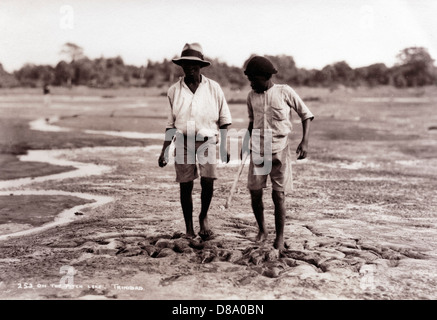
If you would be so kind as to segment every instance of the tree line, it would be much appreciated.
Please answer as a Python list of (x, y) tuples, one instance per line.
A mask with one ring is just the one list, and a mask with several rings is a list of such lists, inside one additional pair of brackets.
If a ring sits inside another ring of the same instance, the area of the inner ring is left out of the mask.
[[(76, 86), (81, 85), (102, 88), (127, 87), (163, 87), (176, 81), (178, 77), (183, 76), (182, 70), (169, 59), (158, 62), (149, 60), (145, 66), (126, 65), (120, 56), (109, 58), (102, 57), (94, 59), (90, 59), (83, 54), (83, 49), (72, 43), (66, 43), (61, 52), (69, 58), (58, 62), (55, 66), (45, 65), (26, 64), (11, 74), (6, 72), (0, 63), (0, 87), (41, 87), (46, 84), (57, 86)], [(298, 68), (292, 56), (287, 55), (265, 56), (272, 61), (279, 71), (275, 76), (278, 82), (285, 83), (294, 86), (327, 87), (334, 87), (340, 85), (349, 87), (366, 86), (391, 85), (399, 88), (432, 85), (437, 85), (437, 69), (434, 65), (434, 60), (430, 55), (427, 49), (422, 47), (410, 47), (400, 51), (397, 56), (397, 63), (391, 68), (382, 63), (376, 63), (368, 66), (357, 68), (351, 68), (346, 61), (341, 61), (325, 66), (321, 70), (313, 69)], [(242, 67), (231, 66), (217, 59), (206, 58), (212, 65), (202, 70), (203, 74), (219, 82), (222, 86), (234, 89), (239, 89), (247, 85), (247, 80), (243, 72), (244, 66), (252, 56), (250, 56)]]

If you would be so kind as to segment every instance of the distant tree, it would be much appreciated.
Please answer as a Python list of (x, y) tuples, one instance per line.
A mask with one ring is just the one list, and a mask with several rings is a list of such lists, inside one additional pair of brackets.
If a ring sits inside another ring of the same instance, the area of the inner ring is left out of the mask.
[(318, 84), (315, 79), (318, 71), (317, 69), (309, 69), (311, 70), (303, 69), (299, 69), (299, 74), (301, 78), (300, 82), (299, 84), (303, 86), (308, 86), (313, 87), (318, 85)]
[(391, 69), (390, 82), (390, 83), (396, 87), (401, 88), (407, 87), (408, 85), (408, 81), (404, 75), (402, 69), (403, 69), (402, 66), (400, 67), (394, 67)]
[(38, 84), (42, 86), (42, 85), (47, 84), (52, 84), (55, 78), (55, 71), (53, 67), (48, 65), (40, 65), (36, 67), (36, 72), (39, 74), (38, 81), (39, 79)]
[(157, 74), (158, 73), (154, 72), (154, 62), (150, 60), (148, 60), (146, 67), (143, 74), (144, 80), (145, 80), (145, 84), (144, 85), (148, 87), (152, 86), (156, 84), (156, 80)]
[(72, 83), (75, 85), (87, 85), (91, 84), (93, 80), (97, 78), (97, 76), (95, 68), (95, 64), (89, 59), (87, 57), (76, 60), (70, 64), (73, 70), (73, 74)]
[(71, 62), (73, 62), (77, 60), (85, 57), (84, 55), (83, 48), (73, 43), (67, 42), (62, 46), (61, 53), (63, 55), (65, 55), (69, 57)]
[(336, 72), (335, 68), (331, 65), (326, 65), (328, 66), (323, 67), (321, 71), (316, 75), (317, 81), (318, 82), (325, 86), (328, 86), (333, 84), (336, 80)]
[(281, 55), (273, 56), (267, 55), (266, 58), (268, 58), (278, 70), (278, 72), (275, 77), (281, 82), (289, 84), (294, 84), (292, 85), (298, 84), (298, 70), (295, 62), (292, 56), (285, 55)]
[(368, 75), (369, 72), (368, 67), (358, 67), (360, 68), (356, 68), (353, 70), (354, 74), (354, 83), (357, 85), (366, 85), (373, 86), (372, 84), (368, 83), (366, 79)]
[(366, 78), (367, 82), (371, 84), (386, 85), (389, 83), (389, 77), (388, 73), (389, 69), (384, 63), (376, 63), (378, 64), (373, 64), (368, 67), (368, 73)]
[(36, 65), (28, 63), (26, 63), (18, 70), (14, 72), (15, 77), (16, 76), (17, 80), (21, 83), (25, 85), (30, 85), (32, 82), (33, 84), (38, 80), (39, 76), (39, 75), (36, 69)]
[(103, 56), (101, 57), (93, 60), (93, 66), (96, 77), (92, 79), (90, 84), (93, 86), (100, 87), (104, 87), (110, 77), (106, 70), (107, 68), (107, 62), (106, 60)]
[[(36, 87), (46, 83), (58, 85), (83, 85), (99, 87), (130, 86), (154, 86), (161, 87), (173, 83), (178, 77), (183, 76), (183, 70), (169, 59), (164, 59), (160, 62), (147, 61), (146, 66), (140, 66), (126, 65), (121, 56), (106, 58), (102, 57), (92, 60), (86, 57), (81, 47), (73, 43), (68, 42), (63, 45), (61, 53), (67, 57), (54, 66), (26, 64), (11, 75), (5, 72), (0, 63), (0, 86), (8, 86), (19, 85)], [(397, 55), (398, 63), (389, 69), (384, 63), (377, 63), (367, 66), (353, 69), (344, 60), (327, 65), (320, 70), (314, 69), (308, 70), (297, 67), (293, 57), (288, 55), (267, 55), (279, 72), (274, 77), (278, 83), (285, 83), (291, 85), (322, 86), (334, 89), (341, 84), (347, 86), (366, 85), (373, 86), (390, 84), (399, 87), (422, 86), (432, 84), (437, 84), (437, 69), (434, 65), (434, 60), (424, 47), (411, 47), (403, 50)], [(244, 72), (246, 64), (254, 55), (253, 53), (241, 67), (231, 66), (221, 60), (205, 57), (212, 63), (209, 67), (202, 69), (202, 73), (224, 86), (234, 89), (240, 89), (247, 86), (248, 82)]]
[(381, 63), (377, 63), (368, 66), (354, 69), (354, 80), (356, 84), (367, 85), (373, 87), (379, 85), (385, 85), (389, 84), (389, 77), (390, 79), (389, 68), (385, 64)]
[(54, 81), (55, 77), (55, 73), (54, 68), (48, 65), (43, 65), (25, 64), (23, 67), (13, 73), (15, 77), (22, 86), (28, 86), (33, 87), (42, 86), (45, 84), (50, 84)]
[(400, 52), (397, 56), (398, 61), (399, 59), (400, 64), (407, 65), (413, 64), (414, 65), (423, 68), (428, 66), (433, 65), (434, 59), (430, 55), (427, 49), (422, 47), (410, 47), (400, 51)]
[(19, 85), (19, 83), (15, 76), (14, 75), (7, 72), (3, 69), (3, 66), (0, 62), (0, 88), (4, 88), (15, 87)]
[(211, 65), (203, 69), (202, 68), (202, 73), (206, 76), (218, 82), (223, 86), (230, 86), (230, 68), (227, 64), (223, 62), (218, 59), (214, 59), (206, 57), (205, 59), (211, 62)]
[(355, 85), (354, 75), (354, 71), (345, 61), (341, 61), (333, 64), (327, 65), (320, 70), (313, 70), (309, 73), (310, 78), (305, 82), (314, 85), (319, 85), (334, 88), (340, 84), (347, 86)]
[(406, 85), (410, 87), (422, 86), (432, 84), (436, 82), (434, 71), (434, 59), (430, 55), (427, 49), (422, 47), (410, 47), (400, 51), (400, 52), (397, 56), (399, 63), (395, 66), (393, 75), (399, 79), (399, 71), (406, 80)]
[(74, 76), (74, 69), (72, 65), (67, 63), (66, 61), (61, 61), (55, 66), (54, 73), (55, 73), (55, 77), (54, 84), (62, 86), (63, 85), (71, 86), (72, 84), (72, 80)]
[(333, 76), (334, 78), (334, 82), (340, 83), (347, 86), (350, 85), (354, 75), (353, 70), (345, 61), (339, 61), (341, 62), (337, 62), (332, 65), (334, 72)]
[(113, 60), (116, 66), (123, 66), (125, 65), (123, 60), (121, 56), (115, 56), (117, 57), (113, 58)]
[(160, 68), (163, 76), (163, 81), (166, 82), (172, 83), (174, 79), (174, 70), (173, 65), (174, 63), (170, 60), (164, 59)]
[(241, 68), (235, 67), (229, 67), (227, 71), (227, 73), (230, 85), (232, 89), (240, 89), (243, 87), (247, 84), (247, 80)]

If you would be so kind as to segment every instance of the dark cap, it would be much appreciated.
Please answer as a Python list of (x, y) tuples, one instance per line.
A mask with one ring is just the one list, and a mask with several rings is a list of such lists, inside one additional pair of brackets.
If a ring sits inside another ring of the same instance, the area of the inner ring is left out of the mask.
[(260, 56), (253, 56), (249, 61), (246, 66), (246, 68), (244, 72), (245, 75), (251, 75), (270, 74), (275, 74), (278, 72), (274, 66), (273, 65), (271, 61), (264, 57)]

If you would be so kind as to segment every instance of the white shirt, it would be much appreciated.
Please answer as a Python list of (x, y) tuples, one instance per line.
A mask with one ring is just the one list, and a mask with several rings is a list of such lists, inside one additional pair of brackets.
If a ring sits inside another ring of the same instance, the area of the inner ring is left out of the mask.
[(223, 92), (219, 84), (201, 74), (201, 81), (194, 94), (185, 83), (183, 77), (169, 88), (167, 95), (169, 100), (170, 106), (166, 128), (175, 128), (180, 132), (187, 135), (187, 124), (189, 124), (191, 129), (194, 121), (196, 134), (206, 137), (218, 136), (220, 126), (232, 123), (230, 111)]
[(271, 147), (272, 153), (276, 153), (282, 150), (287, 146), (288, 136), (292, 128), (292, 108), (298, 115), (302, 121), (314, 118), (314, 116), (296, 92), (289, 85), (283, 85), (275, 84), (265, 92), (259, 94), (252, 90), (248, 95), (247, 102), (249, 119), (253, 124), (253, 129), (258, 129), (258, 136), (252, 132), (252, 151), (263, 153), (265, 130), (271, 130), (272, 136), (272, 143)]

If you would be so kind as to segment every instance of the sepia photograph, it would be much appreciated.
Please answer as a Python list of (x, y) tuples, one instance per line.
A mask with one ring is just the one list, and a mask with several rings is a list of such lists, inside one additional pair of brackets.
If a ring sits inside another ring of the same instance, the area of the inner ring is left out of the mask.
[(305, 0), (238, 1), (222, 0), (107, 0), (0, 0), (0, 300), (117, 300), (168, 301), (162, 316), (216, 317), (266, 315), (270, 301), (332, 300), (437, 300), (437, 32), (437, 2), (433, 0)]

